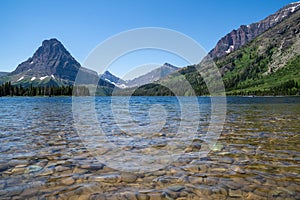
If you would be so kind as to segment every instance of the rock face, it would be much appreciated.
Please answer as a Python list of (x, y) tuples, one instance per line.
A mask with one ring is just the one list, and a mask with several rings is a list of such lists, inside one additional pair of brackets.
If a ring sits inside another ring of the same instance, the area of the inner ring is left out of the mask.
[(179, 68), (176, 67), (168, 63), (165, 63), (164, 65), (158, 68), (153, 70), (146, 74), (136, 78), (128, 81), (127, 83), (128, 87), (134, 87), (144, 85), (150, 83), (152, 83), (161, 79), (178, 70)]
[(284, 7), (275, 13), (260, 21), (256, 23), (253, 23), (249, 25), (244, 25), (240, 26), (237, 30), (232, 31), (219, 40), (216, 46), (208, 53), (211, 58), (219, 58), (224, 56), (230, 53), (239, 48), (245, 44), (251, 41), (258, 36), (267, 30), (280, 23), (289, 17), (294, 13), (300, 11), (300, 2), (296, 2), (288, 5)]

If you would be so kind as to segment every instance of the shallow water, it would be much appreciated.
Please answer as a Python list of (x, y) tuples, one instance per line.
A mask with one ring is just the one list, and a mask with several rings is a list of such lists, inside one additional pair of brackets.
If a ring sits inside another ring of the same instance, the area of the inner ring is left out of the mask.
[[(81, 98), (81, 106), (72, 109), (72, 97), (49, 98), (45, 97), (35, 98), (0, 98), (0, 199), (22, 199), (26, 198), (49, 199), (200, 199), (300, 199), (300, 122), (300, 97), (228, 97), (226, 121), (219, 139), (208, 154), (202, 151), (211, 115), (211, 106), (209, 97), (200, 97), (196, 103), (189, 98), (184, 98), (181, 103), (176, 97), (132, 97), (129, 102), (129, 110), (124, 106), (127, 99), (121, 97), (112, 101), (107, 97), (95, 97), (95, 115), (89, 114), (89, 98)], [(84, 123), (80, 124), (76, 119), (83, 119)], [(198, 110), (193, 107), (199, 103)], [(84, 116), (77, 118), (72, 114)]]

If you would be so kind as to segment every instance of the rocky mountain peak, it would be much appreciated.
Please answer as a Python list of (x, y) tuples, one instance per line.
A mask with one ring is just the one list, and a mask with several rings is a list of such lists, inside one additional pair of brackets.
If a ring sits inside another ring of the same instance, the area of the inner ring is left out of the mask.
[(54, 56), (55, 58), (58, 54), (62, 55), (63, 54), (66, 56), (70, 56), (70, 54), (65, 48), (62, 44), (61, 42), (56, 39), (48, 39), (50, 40), (45, 40), (42, 42), (42, 46), (38, 48), (38, 49), (34, 54), (32, 58), (34, 60), (39, 60), (44, 58), (45, 60), (48, 59), (53, 59)]
[(34, 54), (34, 55), (24, 62), (18, 65), (15, 71), (13, 71), (10, 75), (19, 75), (25, 78), (28, 77), (37, 77), (35, 78), (44, 77), (53, 77), (61, 79), (65, 79), (70, 81), (74, 81), (76, 77), (78, 71), (80, 67), (80, 65), (71, 55), (66, 49), (61, 42), (56, 39), (50, 39), (48, 40), (43, 40), (42, 44)]
[(120, 78), (114, 75), (108, 71), (106, 71), (102, 74), (100, 74), (100, 78), (113, 84), (118, 86), (119, 85), (126, 84), (126, 82)]

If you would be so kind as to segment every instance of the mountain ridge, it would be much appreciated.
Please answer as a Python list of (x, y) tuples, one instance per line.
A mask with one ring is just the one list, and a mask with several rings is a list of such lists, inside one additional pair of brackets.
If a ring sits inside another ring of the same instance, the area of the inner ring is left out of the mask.
[(152, 83), (166, 77), (167, 76), (175, 72), (181, 68), (177, 67), (168, 63), (164, 63), (163, 65), (137, 77), (129, 80), (124, 80), (112, 74), (111, 72), (107, 71), (100, 75), (100, 78), (108, 81), (120, 88), (131, 88), (140, 86), (145, 84)]
[(116, 76), (110, 72), (109, 71), (105, 71), (104, 73), (99, 75), (100, 79), (107, 81), (113, 84), (118, 87), (122, 88), (126, 88), (127, 86), (126, 87), (127, 82)]
[(234, 29), (219, 40), (216, 45), (208, 54), (209, 58), (219, 58), (228, 54), (238, 49), (272, 27), (278, 24), (289, 17), (294, 13), (300, 10), (300, 2), (295, 2), (290, 4), (289, 4), (280, 9), (276, 12), (268, 16), (264, 19), (258, 22), (252, 23), (248, 25), (242, 25), (236, 30)]
[(154, 69), (147, 73), (131, 80), (127, 81), (127, 86), (130, 87), (139, 87), (139, 86), (147, 84), (152, 83), (161, 79), (164, 78), (180, 69), (180, 68), (174, 66), (168, 63), (164, 63), (161, 67)]

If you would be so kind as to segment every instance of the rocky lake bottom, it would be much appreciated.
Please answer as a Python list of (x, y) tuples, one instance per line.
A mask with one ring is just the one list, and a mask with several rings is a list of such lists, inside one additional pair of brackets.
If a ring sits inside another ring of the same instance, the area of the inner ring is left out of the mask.
[[(203, 143), (200, 132), (206, 132), (209, 116), (209, 109), (204, 110), (199, 129), (192, 141), (184, 150), (181, 156), (159, 169), (138, 171), (122, 171), (111, 166), (108, 158), (101, 164), (101, 155), (113, 150), (100, 145), (88, 148), (74, 126), (74, 122), (72, 110), (72, 98), (68, 97), (49, 98), (45, 97), (35, 98), (0, 98), (0, 199), (129, 199), (136, 200), (173, 199), (183, 200), (188, 199), (300, 199), (300, 98), (296, 97), (228, 97), (226, 119), (218, 141), (206, 156), (198, 156), (189, 152), (199, 152)], [(166, 141), (170, 132), (178, 130), (178, 112), (173, 112), (167, 109), (176, 108), (177, 103), (170, 97), (152, 97), (151, 102), (157, 102), (167, 110), (166, 122), (161, 130), (151, 136), (149, 140), (154, 141)], [(132, 157), (126, 157), (126, 151), (135, 151), (138, 143), (131, 143), (124, 146), (118, 146), (120, 151), (125, 151), (124, 158), (124, 165), (139, 163), (139, 159)], [(105, 120), (105, 130), (116, 137), (123, 132), (116, 129), (112, 118), (108, 117)], [(99, 97), (98, 118), (104, 115), (107, 97)], [(160, 151), (165, 146), (151, 143), (154, 150)], [(209, 101), (206, 97), (200, 104), (209, 107)], [(135, 103), (150, 100), (136, 97)], [(97, 151), (97, 158), (92, 154), (91, 149)], [(146, 119), (137, 118), (136, 121), (150, 121)], [(143, 159), (147, 159), (146, 152)], [(172, 147), (172, 142), (167, 145)]]

